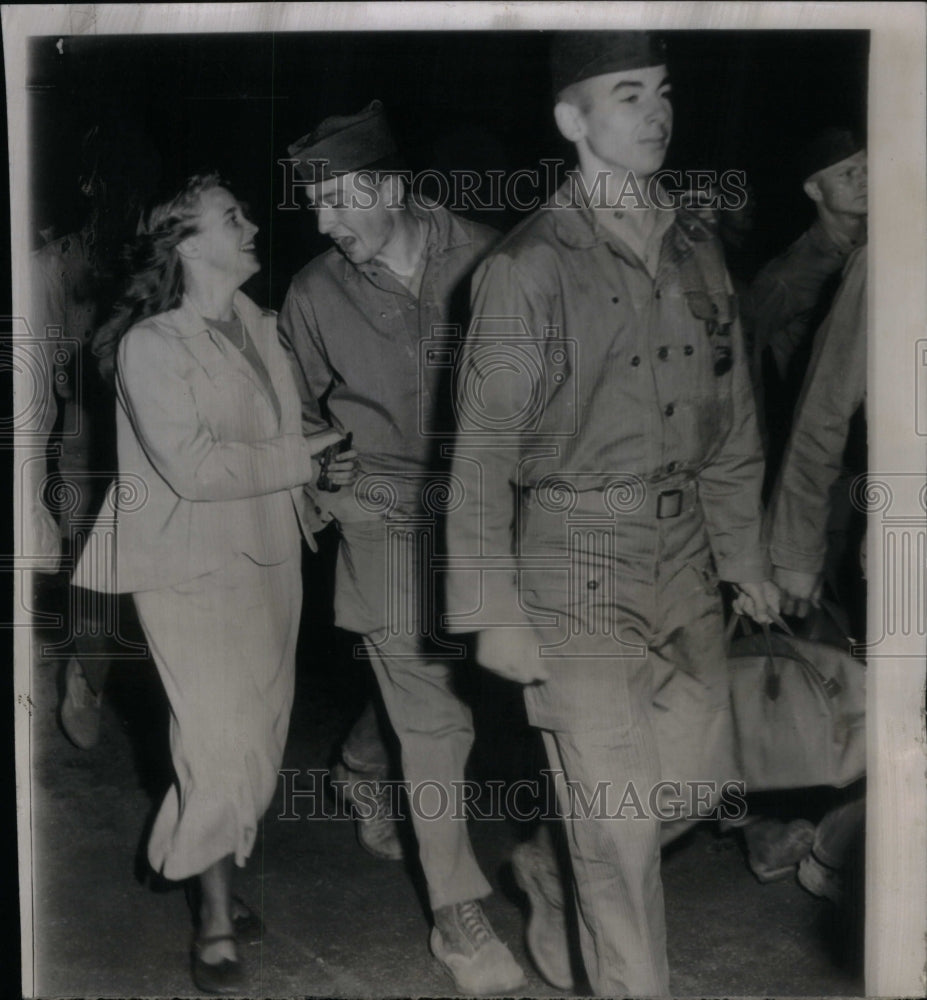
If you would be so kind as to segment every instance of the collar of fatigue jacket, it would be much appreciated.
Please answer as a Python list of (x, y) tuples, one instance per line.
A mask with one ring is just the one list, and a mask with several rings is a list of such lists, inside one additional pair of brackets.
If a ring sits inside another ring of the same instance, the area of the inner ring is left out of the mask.
[(809, 239), (823, 254), (837, 254), (845, 259), (855, 250), (867, 243), (867, 232), (864, 226), (861, 236), (858, 240), (852, 240), (844, 234), (827, 228), (821, 219), (817, 218), (808, 230)]
[[(629, 264), (636, 267), (642, 266), (643, 262), (627, 241), (621, 237), (603, 228), (597, 219), (594, 211), (587, 202), (577, 197), (579, 186), (574, 179), (575, 173), (567, 177), (547, 206), (556, 210), (554, 228), (557, 236), (563, 244), (575, 249), (584, 249), (605, 243)], [(658, 213), (657, 226), (648, 241), (661, 245), (664, 236), (675, 220), (677, 211), (669, 209)]]
[[(452, 213), (431, 202), (419, 201), (410, 194), (407, 200), (407, 209), (417, 218), (425, 223), (427, 230), (423, 258), (427, 261), (440, 256), (446, 251), (469, 245), (472, 241), (464, 229), (457, 222)], [(378, 285), (373, 276), (382, 271), (389, 275), (392, 282), (407, 295), (411, 295), (408, 289), (392, 271), (384, 265), (371, 262), (355, 266), (346, 257), (343, 261), (343, 279), (347, 282), (360, 280), (362, 276)]]
[(731, 294), (719, 241), (700, 213), (692, 209), (667, 209), (659, 213), (657, 227), (648, 241), (658, 248), (653, 273), (624, 240), (604, 229), (598, 222), (592, 209), (577, 197), (579, 187), (570, 175), (556, 192), (548, 206), (555, 212), (554, 227), (557, 237), (564, 245), (577, 249), (587, 249), (604, 243), (632, 267), (643, 269), (653, 280), (658, 280), (662, 269), (674, 269), (679, 275), (691, 309), (697, 318), (729, 323), (737, 313), (736, 297)]

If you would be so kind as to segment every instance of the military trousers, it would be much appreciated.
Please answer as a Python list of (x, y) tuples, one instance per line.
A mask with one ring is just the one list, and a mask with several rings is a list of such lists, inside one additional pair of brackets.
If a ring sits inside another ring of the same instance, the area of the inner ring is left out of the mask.
[(645, 500), (637, 510), (611, 514), (600, 507), (601, 494), (584, 497), (567, 513), (549, 510), (529, 496), (522, 518), (520, 590), (523, 607), (541, 625), (539, 654), (549, 667), (550, 679), (524, 689), (529, 721), (541, 729), (568, 843), (583, 962), (593, 991), (599, 995), (644, 997), (669, 995), (665, 917), (660, 868), (661, 832), (695, 818), (710, 816), (724, 793), (724, 781), (736, 778), (723, 631), (723, 611), (704, 521), (693, 483), (687, 485), (674, 517), (658, 517), (655, 505)]
[[(468, 831), (465, 808), (461, 808), (465, 768), (475, 738), (471, 711), (455, 690), (454, 677), (460, 659), (439, 655), (430, 639), (430, 623), (425, 612), (432, 602), (423, 598), (422, 560), (419, 553), (420, 532), (414, 529), (391, 532), (380, 521), (342, 525), (335, 598), (336, 624), (362, 635), (389, 719), (400, 745), (402, 778), (408, 789), (407, 800), (432, 909), (489, 895), (492, 889), (475, 860)], [(348, 742), (347, 762), (365, 763), (374, 774), (378, 764), (385, 765), (383, 745), (362, 747), (355, 732)], [(374, 715), (366, 712), (359, 720), (372, 741)]]

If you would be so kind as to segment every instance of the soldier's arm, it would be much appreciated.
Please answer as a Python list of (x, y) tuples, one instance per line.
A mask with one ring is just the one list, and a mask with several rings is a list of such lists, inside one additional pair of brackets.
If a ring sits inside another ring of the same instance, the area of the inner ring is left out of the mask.
[(735, 583), (758, 583), (769, 578), (770, 569), (761, 538), (762, 515), (761, 492), (764, 473), (764, 459), (757, 426), (754, 400), (739, 323), (735, 323), (732, 332), (732, 351), (731, 390), (733, 415), (729, 432), (711, 461), (698, 473), (699, 492), (718, 571), (722, 579)]
[(509, 622), (519, 618), (514, 536), (517, 496), (518, 448), (503, 446), (489, 428), (506, 424), (520, 406), (519, 397), (525, 390), (518, 374), (494, 368), (493, 378), (482, 380), (493, 360), (493, 352), (473, 333), (481, 321), (521, 318), (533, 336), (537, 334), (539, 293), (508, 256), (493, 256), (476, 271), (473, 283), (471, 332), (464, 345), (458, 366), (456, 408), (458, 426), (452, 471), (463, 486), (464, 502), (447, 517), (448, 550), (453, 561), (476, 559), (478, 571), (452, 567), (447, 577), (446, 596), (450, 631), (478, 631), (476, 655), (482, 665), (501, 676), (526, 684), (547, 677), (547, 667), (539, 658), (537, 636), (530, 623), (485, 625), (493, 620)]
[(323, 347), (314, 311), (308, 296), (292, 284), (287, 293), (277, 321), (279, 339), (290, 361), (301, 400), (304, 433), (310, 434), (328, 426), (321, 413), (319, 402), (332, 383), (334, 374)]
[(824, 563), (830, 490), (840, 472), (850, 421), (865, 397), (866, 378), (866, 261), (862, 252), (851, 263), (826, 320), (816, 336), (815, 349), (796, 412), (796, 418), (770, 508), (770, 551), (774, 566), (805, 574), (820, 574)]

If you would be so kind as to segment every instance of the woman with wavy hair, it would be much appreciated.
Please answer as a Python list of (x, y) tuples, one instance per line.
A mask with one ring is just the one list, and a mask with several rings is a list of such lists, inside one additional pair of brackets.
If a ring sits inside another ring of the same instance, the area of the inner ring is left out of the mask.
[[(253, 243), (258, 230), (217, 175), (192, 176), (174, 196), (154, 207), (130, 255), (130, 279), (109, 323), (97, 335), (93, 348), (116, 380), (119, 472), (75, 572), (73, 584), (102, 591), (131, 593), (171, 706), (170, 742), (175, 778), (155, 819), (148, 846), (150, 865), (170, 880), (194, 879), (198, 892), (197, 934), (193, 949), (193, 979), (201, 990), (239, 992), (243, 978), (235, 934), (260, 922), (231, 892), (232, 865), (243, 866), (253, 847), (259, 822), (272, 798), (283, 753), (293, 696), (295, 647), (301, 603), (300, 528), (314, 547), (303, 487), (318, 477), (317, 453), (339, 439), (335, 431), (304, 437), (297, 389), (277, 336), (274, 314), (260, 309), (238, 289), (260, 268)], [(327, 467), (331, 480), (346, 486), (355, 476), (353, 451)]]

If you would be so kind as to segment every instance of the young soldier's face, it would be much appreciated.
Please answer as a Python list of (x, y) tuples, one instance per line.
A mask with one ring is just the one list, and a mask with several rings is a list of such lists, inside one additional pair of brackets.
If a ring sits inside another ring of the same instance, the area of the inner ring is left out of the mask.
[(379, 183), (368, 173), (356, 172), (322, 182), (307, 189), (309, 204), (316, 209), (319, 232), (330, 237), (343, 255), (355, 265), (368, 263), (380, 253), (395, 233), (397, 205), (390, 205), (390, 187), (385, 181)]
[(808, 194), (816, 201), (820, 201), (831, 213), (849, 215), (863, 215), (867, 213), (868, 189), (867, 156), (865, 149), (821, 171), (808, 180)]
[(633, 172), (637, 177), (646, 178), (656, 172), (663, 164), (672, 132), (673, 115), (669, 77), (665, 65), (598, 75), (577, 84), (564, 99), (576, 108), (575, 124), (577, 130), (575, 136), (566, 136), (579, 145), (583, 145), (609, 168)]

